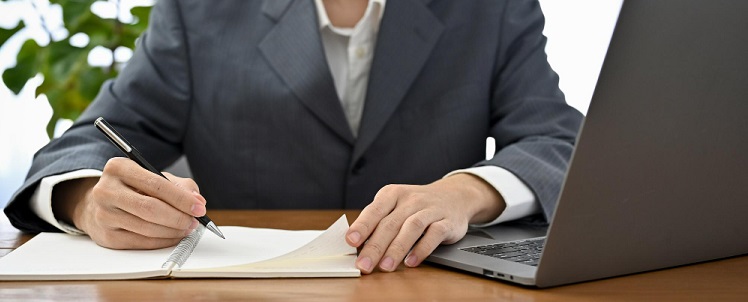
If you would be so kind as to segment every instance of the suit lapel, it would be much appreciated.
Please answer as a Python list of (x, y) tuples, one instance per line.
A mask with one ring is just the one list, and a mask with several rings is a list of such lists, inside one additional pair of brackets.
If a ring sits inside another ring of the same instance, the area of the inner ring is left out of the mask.
[(268, 0), (264, 3), (263, 10), (266, 15), (277, 22), (258, 46), (269, 63), (293, 92), (308, 109), (339, 136), (352, 145), (354, 138), (342, 109), (326, 59), (321, 40), (313, 1)]
[(416, 78), (422, 68), (443, 30), (443, 25), (432, 13), (424, 3), (414, 1), (395, 0), (388, 1), (380, 26), (377, 43), (372, 64), (365, 105), (358, 137), (353, 151), (352, 162), (356, 161), (373, 142), (395, 110)]

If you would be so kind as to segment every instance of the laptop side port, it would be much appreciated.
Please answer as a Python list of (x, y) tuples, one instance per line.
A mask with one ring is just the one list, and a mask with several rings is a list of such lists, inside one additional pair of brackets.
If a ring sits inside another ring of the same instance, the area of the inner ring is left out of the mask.
[(505, 275), (501, 273), (497, 273), (490, 270), (484, 269), (483, 271), (483, 275), (490, 277), (505, 278)]

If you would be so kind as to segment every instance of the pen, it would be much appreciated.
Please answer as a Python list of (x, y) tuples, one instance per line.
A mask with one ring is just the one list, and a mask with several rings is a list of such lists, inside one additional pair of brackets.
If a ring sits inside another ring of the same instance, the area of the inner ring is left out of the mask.
[[(167, 178), (150, 164), (145, 159), (135, 147), (133, 146), (112, 127), (109, 123), (105, 121), (103, 117), (98, 117), (94, 123), (97, 128), (105, 134), (108, 139), (132, 160), (139, 164), (142, 167), (168, 180)], [(222, 238), (226, 239), (222, 233), (207, 215), (200, 217), (195, 217), (199, 222), (212, 232)]]

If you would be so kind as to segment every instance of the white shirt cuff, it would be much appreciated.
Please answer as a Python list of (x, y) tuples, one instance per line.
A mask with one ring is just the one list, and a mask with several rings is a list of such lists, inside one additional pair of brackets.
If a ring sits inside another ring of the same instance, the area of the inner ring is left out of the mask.
[(103, 172), (93, 169), (82, 169), (58, 175), (50, 176), (43, 178), (31, 197), (30, 204), (32, 210), (38, 217), (56, 227), (65, 233), (77, 235), (84, 235), (85, 233), (71, 225), (55, 218), (52, 206), (52, 190), (55, 185), (64, 181), (82, 178), (93, 177), (100, 177)]
[(470, 224), (474, 227), (484, 227), (494, 225), (499, 223), (518, 219), (538, 213), (541, 209), (533, 193), (527, 185), (511, 172), (503, 168), (495, 166), (482, 166), (458, 170), (448, 173), (445, 177), (460, 173), (468, 173), (481, 178), (492, 186), (502, 197), (506, 204), (506, 208), (497, 218), (490, 222), (481, 224)]

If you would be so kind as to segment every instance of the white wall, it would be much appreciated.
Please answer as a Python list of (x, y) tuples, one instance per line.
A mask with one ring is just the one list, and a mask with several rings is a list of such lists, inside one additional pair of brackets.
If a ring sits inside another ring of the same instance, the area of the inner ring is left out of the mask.
[[(539, 0), (546, 17), (545, 33), (548, 38), (547, 52), (551, 66), (560, 74), (560, 86), (570, 104), (582, 112), (586, 113), (622, 0)], [(14, 191), (22, 183), (34, 152), (48, 141), (45, 131), (46, 122), (51, 117), (51, 111), (44, 97), (34, 98), (34, 89), (40, 83), (38, 79), (26, 86), (19, 96), (15, 96), (4, 85), (0, 84), (0, 207), (3, 207)], [(0, 73), (15, 64), (15, 55), (25, 39), (33, 37), (40, 43), (46, 43), (46, 38), (37, 21), (38, 19), (26, 1), (0, 2), (0, 26), (7, 28), (15, 27), (17, 20), (23, 19), (30, 28), (16, 36), (0, 50)], [(59, 12), (44, 1), (31, 0), (47, 15), (48, 22), (59, 22)], [(493, 154), (491, 149), (486, 153)], [(57, 33), (64, 36), (65, 32)]]
[(546, 25), (544, 33), (548, 38), (546, 50), (550, 64), (559, 73), (560, 79), (559, 86), (564, 93), (569, 104), (586, 114), (589, 104), (620, 8), (622, 0), (540, 0), (541, 6), (546, 17)]

